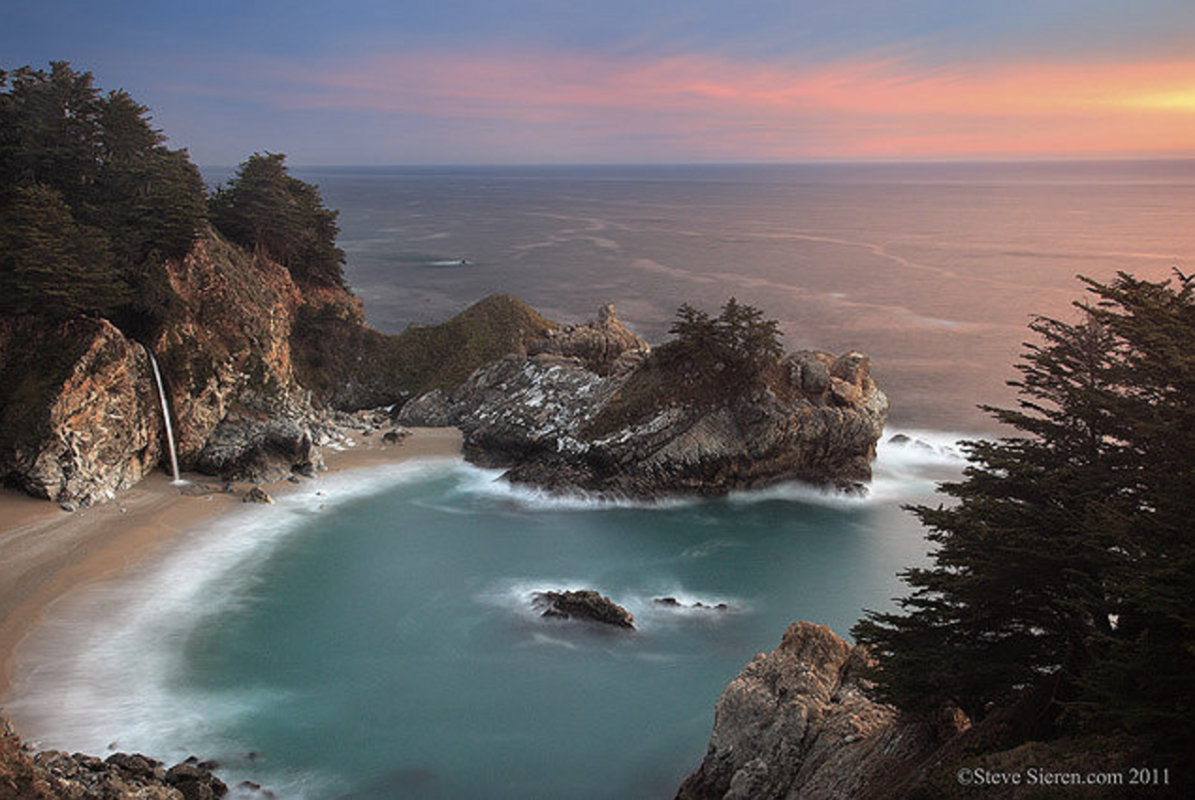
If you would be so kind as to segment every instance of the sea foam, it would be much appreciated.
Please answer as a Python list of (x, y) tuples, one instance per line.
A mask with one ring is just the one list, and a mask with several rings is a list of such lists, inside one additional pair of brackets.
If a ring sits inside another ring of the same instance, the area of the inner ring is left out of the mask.
[[(43, 747), (102, 754), (113, 749), (148, 753), (172, 763), (195, 753), (233, 767), (244, 754), (235, 742), (223, 741), (218, 732), (288, 702), (285, 693), (251, 686), (214, 692), (186, 685), (186, 660), (198, 656), (186, 646), (192, 633), (251, 601), (261, 582), (260, 568), (276, 550), (318, 515), (402, 484), (440, 477), (457, 467), (458, 459), (426, 459), (331, 475), (280, 495), (273, 506), (246, 505), (229, 511), (210, 522), (188, 531), (117, 579), (89, 585), (57, 601), (17, 651), (17, 677), (5, 711), (17, 719), (25, 736)], [(328, 787), (315, 775), (274, 776), (273, 788), (291, 796), (320, 796)]]

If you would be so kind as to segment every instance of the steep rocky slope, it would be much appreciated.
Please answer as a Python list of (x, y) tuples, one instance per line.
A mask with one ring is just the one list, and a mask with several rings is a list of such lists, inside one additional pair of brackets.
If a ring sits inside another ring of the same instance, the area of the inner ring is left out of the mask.
[(477, 371), (454, 391), (435, 390), (405, 405), (398, 418), (406, 424), (460, 426), (466, 435), (466, 452), (476, 463), (507, 468), (507, 478), (559, 490), (580, 489), (624, 496), (649, 497), (678, 493), (718, 494), (790, 479), (849, 486), (870, 478), (870, 463), (887, 414), (888, 400), (872, 380), (867, 356), (852, 352), (840, 357), (809, 351), (792, 354), (772, 365), (762, 380), (741, 380), (735, 375), (691, 382), (690, 374), (651, 356), (651, 348), (622, 324), (608, 306), (586, 324), (561, 328), (528, 346), (526, 355), (514, 353)]
[(714, 726), (706, 756), (697, 770), (687, 778), (677, 794), (678, 800), (760, 800), (775, 798), (802, 798), (806, 800), (898, 796), (902, 785), (942, 744), (966, 727), (963, 718), (946, 715), (937, 721), (903, 719), (892, 708), (868, 699), (860, 672), (869, 663), (865, 649), (844, 642), (826, 627), (800, 621), (788, 627), (779, 646), (769, 654), (758, 654), (726, 688), (716, 706)]

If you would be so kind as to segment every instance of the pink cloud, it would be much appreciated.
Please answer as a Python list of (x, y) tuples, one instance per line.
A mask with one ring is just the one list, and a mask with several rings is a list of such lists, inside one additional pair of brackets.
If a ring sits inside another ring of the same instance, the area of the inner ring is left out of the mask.
[(694, 55), (653, 58), (611, 59), (591, 55), (536, 52), (514, 53), (407, 52), (364, 57), (350, 64), (276, 65), (276, 76), (290, 87), (275, 101), (294, 109), (351, 109), (448, 121), (483, 120), (543, 137), (573, 136), (598, 149), (604, 137), (669, 139), (686, 144), (685, 158), (700, 152), (711, 157), (746, 158), (875, 157), (1119, 153), (1195, 150), (1195, 62), (1068, 64), (966, 64), (953, 69), (921, 70), (900, 59), (883, 57), (800, 65), (735, 61)]

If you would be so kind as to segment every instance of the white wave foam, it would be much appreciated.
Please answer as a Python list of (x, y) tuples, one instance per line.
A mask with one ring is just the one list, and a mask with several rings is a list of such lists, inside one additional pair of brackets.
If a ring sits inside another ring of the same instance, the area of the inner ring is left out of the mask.
[(493, 502), (505, 503), (518, 508), (538, 510), (588, 511), (620, 508), (649, 510), (678, 508), (699, 503), (701, 498), (671, 498), (656, 500), (645, 500), (613, 497), (577, 490), (569, 492), (556, 492), (524, 484), (518, 484), (502, 479), (503, 470), (488, 469), (465, 465), (462, 469), (463, 479), (457, 487), (458, 493)]
[(877, 444), (877, 456), (873, 464), (873, 479), (859, 490), (843, 490), (794, 481), (777, 484), (763, 489), (731, 493), (729, 500), (745, 504), (781, 500), (846, 510), (882, 504), (900, 503), (934, 492), (938, 483), (959, 478), (967, 460), (959, 442), (973, 437), (948, 432), (925, 430), (888, 430)]
[[(611, 590), (600, 582), (574, 578), (532, 578), (522, 577), (502, 580), (476, 596), (477, 602), (506, 611), (526, 623), (538, 625), (542, 623), (541, 611), (532, 604), (535, 594), (548, 591), (560, 592), (594, 590), (626, 609), (634, 616), (636, 628), (640, 633), (650, 633), (654, 627), (688, 621), (718, 622), (752, 611), (749, 602), (743, 598), (723, 594), (694, 592), (676, 583), (661, 584), (646, 588)], [(536, 638), (543, 632), (537, 631), (531, 634), (532, 641), (539, 644), (553, 644)], [(675, 605), (655, 602), (666, 597), (675, 600)]]
[[(23, 733), (48, 747), (102, 754), (112, 741), (122, 750), (144, 752), (172, 762), (194, 753), (225, 760), (238, 746), (220, 737), (236, 720), (263, 713), (288, 701), (278, 692), (259, 688), (214, 692), (186, 685), (186, 643), (195, 631), (250, 600), (260, 583), (258, 568), (279, 545), (304, 526), (319, 509), (337, 507), (402, 483), (432, 478), (455, 466), (456, 460), (426, 460), (335, 474), (279, 496), (275, 505), (237, 508), (206, 525), (182, 533), (171, 545), (117, 580), (87, 587), (58, 601), (18, 650), (18, 672), (7, 711), (19, 720)], [(314, 785), (315, 776), (299, 776), (297, 785)]]
[(742, 541), (733, 539), (720, 538), (706, 541), (688, 548), (681, 552), (681, 557), (687, 559), (694, 559), (705, 558), (722, 550), (741, 547), (746, 545)]
[[(843, 490), (795, 481), (784, 482), (761, 489), (730, 492), (729, 502), (747, 504), (780, 500), (841, 509), (861, 508), (878, 503), (899, 502), (934, 491), (938, 482), (956, 479), (967, 460), (958, 442), (973, 437), (949, 432), (917, 429), (887, 431), (877, 444), (877, 457), (873, 465), (873, 480), (860, 490)], [(580, 491), (561, 493), (501, 479), (502, 470), (463, 465), (456, 493), (527, 510), (587, 511), (613, 509), (671, 509), (699, 504), (709, 499), (694, 496), (647, 500), (612, 497)]]

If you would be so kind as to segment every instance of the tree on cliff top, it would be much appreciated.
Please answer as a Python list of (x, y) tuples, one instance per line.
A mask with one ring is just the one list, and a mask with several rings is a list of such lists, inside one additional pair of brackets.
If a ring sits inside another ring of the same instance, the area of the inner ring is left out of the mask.
[(144, 306), (124, 308), (125, 301), (137, 300), (136, 288), (167, 259), (187, 253), (207, 212), (203, 182), (184, 150), (171, 150), (164, 146), (165, 137), (151, 125), (147, 109), (121, 90), (100, 94), (90, 73), (73, 71), (67, 62), (52, 62), (50, 72), (25, 67), (0, 74), (0, 224), (7, 248), (0, 254), (0, 311), (57, 314), (114, 314), (141, 318), (158, 310)]
[(962, 481), (943, 485), (941, 490), (958, 501), (950, 507), (913, 507), (937, 545), (933, 567), (903, 572), (914, 593), (898, 601), (904, 613), (869, 613), (853, 632), (878, 657), (877, 690), (883, 698), (911, 711), (951, 701), (976, 718), (1034, 689), (1039, 724), (1096, 727), (1165, 736), (1171, 748), (1193, 745), (1189, 719), (1195, 708), (1195, 485), (1195, 291), (1191, 279), (1153, 283), (1122, 274), (1108, 286), (1085, 279), (1096, 302), (1079, 305), (1084, 317), (1076, 324), (1038, 318), (1031, 326), (1044, 343), (1030, 345), (1020, 365), (1019, 409), (986, 409), (1018, 433), (1006, 439), (968, 443), (969, 466)]
[(230, 240), (245, 247), (260, 251), (287, 267), (296, 281), (344, 287), (344, 252), (335, 244), (339, 229), (336, 222), (337, 213), (324, 207), (318, 188), (291, 176), (285, 164), (285, 154), (261, 153), (252, 156), (240, 165), (235, 176), (211, 197), (209, 205), (212, 223)]
[(676, 338), (659, 348), (661, 359), (665, 361), (685, 361), (703, 372), (715, 369), (719, 364), (736, 376), (751, 378), (756, 377), (783, 355), (778, 320), (764, 319), (762, 310), (740, 303), (732, 295), (725, 304), (717, 318), (686, 303), (679, 308), (670, 331)]

